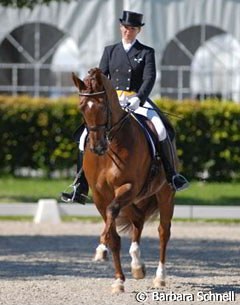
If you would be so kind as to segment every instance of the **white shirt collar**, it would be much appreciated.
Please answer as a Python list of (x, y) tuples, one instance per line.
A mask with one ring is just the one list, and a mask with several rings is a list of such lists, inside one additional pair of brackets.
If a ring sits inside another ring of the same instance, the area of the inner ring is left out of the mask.
[(128, 52), (135, 43), (136, 42), (136, 38), (132, 43), (126, 43), (122, 40), (123, 47), (126, 52)]

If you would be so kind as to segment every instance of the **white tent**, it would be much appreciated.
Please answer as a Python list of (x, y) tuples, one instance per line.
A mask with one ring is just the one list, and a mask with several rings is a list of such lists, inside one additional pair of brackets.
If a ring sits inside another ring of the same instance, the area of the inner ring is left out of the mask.
[[(158, 77), (152, 95), (167, 95), (181, 98), (193, 95), (190, 84), (192, 62), (199, 47), (212, 37), (224, 33), (228, 33), (238, 41), (240, 41), (240, 1), (232, 0), (134, 0), (74, 0), (66, 3), (51, 2), (49, 6), (39, 5), (32, 10), (26, 8), (18, 9), (0, 7), (0, 91), (8, 91), (17, 92), (31, 89), (36, 94), (47, 91), (50, 86), (56, 86), (55, 81), (48, 70), (53, 66), (56, 72), (56, 59), (61, 53), (58, 48), (67, 38), (71, 38), (77, 48), (69, 56), (68, 63), (72, 62), (80, 73), (86, 73), (90, 68), (98, 65), (102, 53), (105, 46), (119, 41), (118, 19), (121, 15), (123, 9), (143, 13), (145, 25), (139, 38), (142, 42), (155, 48)], [(70, 71), (71, 64), (65, 69)], [(57, 48), (59, 53), (55, 54)]]

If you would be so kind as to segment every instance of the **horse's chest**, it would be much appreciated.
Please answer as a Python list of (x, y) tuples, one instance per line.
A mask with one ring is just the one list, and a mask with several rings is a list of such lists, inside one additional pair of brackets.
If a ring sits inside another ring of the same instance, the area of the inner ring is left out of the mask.
[(108, 172), (108, 179), (109, 181), (107, 182), (114, 183), (115, 183), (121, 178), (122, 174), (117, 167), (112, 167)]
[(107, 170), (100, 173), (99, 174), (97, 178), (96, 176), (96, 181), (94, 187), (100, 192), (107, 187), (107, 188), (114, 189), (115, 186), (121, 184), (122, 176), (121, 172), (116, 168), (114, 167), (112, 168)]
[[(117, 185), (121, 185), (122, 181), (126, 178), (126, 174), (128, 178), (130, 173), (129, 170), (129, 162), (126, 161), (129, 155), (129, 153), (126, 149), (122, 149), (118, 154), (115, 151), (117, 147), (112, 147), (112, 154), (108, 154), (105, 156), (98, 157), (94, 156), (96, 158), (88, 158), (88, 162), (86, 162), (84, 169), (86, 176), (91, 188), (93, 188), (100, 192), (107, 187), (113, 189)], [(88, 157), (92, 157), (91, 153)]]

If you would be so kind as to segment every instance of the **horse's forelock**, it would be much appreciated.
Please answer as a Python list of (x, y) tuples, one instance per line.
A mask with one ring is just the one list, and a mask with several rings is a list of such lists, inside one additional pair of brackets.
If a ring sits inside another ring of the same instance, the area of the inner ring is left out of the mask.
[(98, 79), (102, 78), (101, 77), (101, 73), (102, 73), (100, 69), (98, 68), (93, 68), (89, 70), (88, 73), (90, 77), (96, 77)]
[(98, 68), (94, 68), (88, 71), (88, 76), (84, 78), (84, 84), (85, 84), (87, 88), (87, 92), (93, 92), (102, 91), (103, 89), (103, 85), (101, 75), (101, 70)]
[(119, 104), (118, 97), (115, 89), (112, 84), (111, 80), (106, 77), (99, 68), (93, 68), (88, 71), (88, 76), (83, 79), (84, 83), (86, 87), (86, 91), (89, 92), (96, 92), (100, 91), (105, 90), (109, 101)]

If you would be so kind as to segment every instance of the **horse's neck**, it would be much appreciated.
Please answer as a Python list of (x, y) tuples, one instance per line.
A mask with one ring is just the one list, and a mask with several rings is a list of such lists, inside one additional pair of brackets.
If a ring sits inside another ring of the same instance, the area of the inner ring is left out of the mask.
[(117, 100), (111, 103), (112, 120), (112, 125), (113, 125), (119, 122), (120, 119), (124, 116), (125, 112), (121, 107), (119, 101)]

